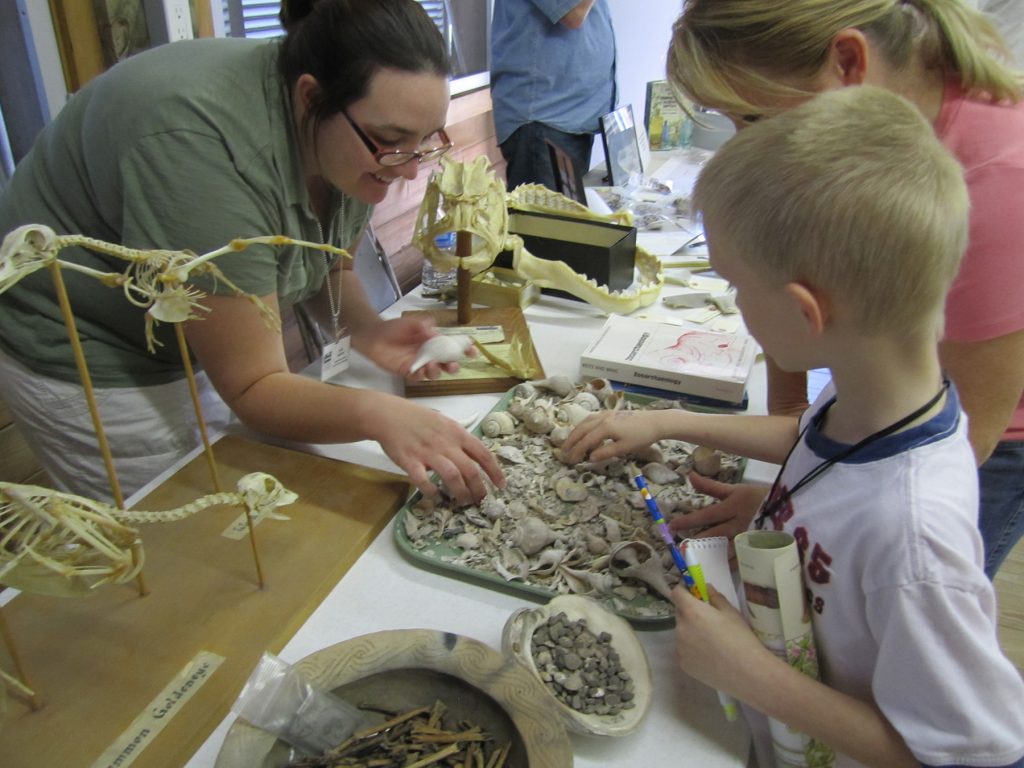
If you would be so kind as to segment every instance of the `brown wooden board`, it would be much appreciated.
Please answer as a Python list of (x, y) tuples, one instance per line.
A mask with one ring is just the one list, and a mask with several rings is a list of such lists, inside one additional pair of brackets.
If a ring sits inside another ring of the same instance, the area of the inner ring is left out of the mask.
[[(0, 764), (7, 768), (90, 766), (200, 651), (216, 653), (226, 659), (132, 764), (132, 768), (183, 766), (225, 716), (264, 650), (278, 653), (406, 500), (409, 488), (404, 477), (234, 437), (226, 437), (214, 445), (222, 485), (227, 491), (247, 471), (267, 471), (300, 496), (297, 502), (279, 510), (291, 520), (265, 520), (255, 529), (267, 589), (259, 590), (248, 538), (230, 539), (220, 535), (241, 512), (239, 507), (217, 506), (182, 521), (140, 526), (146, 560), (144, 575), (150, 594), (140, 598), (134, 584), (103, 586), (91, 597), (77, 599), (21, 594), (2, 609), (30, 682), (45, 703), (37, 713), (13, 698), (0, 716)], [(206, 459), (200, 455), (132, 509), (155, 510), (174, 508), (212, 491)], [(11, 661), (0, 645), (0, 666), (11, 671)]]
[[(546, 377), (537, 354), (522, 310), (518, 307), (473, 307), (469, 325), (500, 325), (505, 333), (506, 343), (518, 338), (525, 353), (537, 370), (532, 378), (539, 379)], [(489, 378), (446, 378), (429, 381), (405, 382), (405, 396), (415, 397), (504, 392), (522, 380), (508, 375)], [(455, 327), (459, 325), (455, 308), (434, 310), (415, 310), (406, 312), (402, 315), (426, 315), (432, 317), (438, 327)]]

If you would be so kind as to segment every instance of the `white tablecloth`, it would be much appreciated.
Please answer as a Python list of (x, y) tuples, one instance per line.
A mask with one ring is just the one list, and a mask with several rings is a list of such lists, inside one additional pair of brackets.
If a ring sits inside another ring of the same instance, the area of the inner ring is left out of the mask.
[[(317, 650), (362, 634), (396, 628), (430, 628), (464, 634), (500, 649), (501, 628), (513, 610), (536, 603), (473, 583), (427, 571), (405, 559), (392, 540), (392, 524), (387, 527), (311, 616), (279, 655), (291, 663)], [(638, 731), (628, 737), (612, 740), (573, 735), (575, 766), (689, 765), (710, 768), (745, 765), (750, 737), (743, 722), (726, 722), (714, 691), (680, 673), (674, 658), (674, 633), (670, 630), (641, 630), (638, 634), (648, 654), (654, 679), (653, 706)], [(583, 303), (546, 296), (525, 311), (534, 344), (547, 374), (578, 375), (578, 356), (604, 323), (603, 314)], [(391, 471), (399, 471), (374, 442), (329, 446), (300, 446), (309, 452)], [(484, 415), (498, 402), (499, 394), (424, 398), (418, 401), (463, 421)], [(401, 381), (377, 370), (357, 356), (347, 376), (350, 384), (401, 394)], [(208, 768), (213, 765), (233, 716), (228, 716), (190, 760), (186, 768)], [(749, 412), (764, 412), (764, 365), (758, 362), (751, 381)], [(438, 307), (436, 302), (423, 300), (415, 290), (383, 314), (392, 317), (403, 311)], [(768, 482), (775, 475), (773, 466), (750, 462), (747, 478)], [(647, 314), (671, 315), (660, 303), (641, 311)], [(666, 296), (681, 289), (666, 287)]]

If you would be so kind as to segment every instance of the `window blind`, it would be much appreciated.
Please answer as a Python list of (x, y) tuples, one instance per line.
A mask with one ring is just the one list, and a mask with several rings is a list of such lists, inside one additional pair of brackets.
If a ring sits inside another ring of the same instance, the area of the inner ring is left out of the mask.
[[(222, 7), (226, 28), (230, 36), (256, 38), (274, 37), (283, 34), (279, 19), (280, 0), (222, 0)], [(417, 0), (422, 5), (444, 36), (446, 41), (451, 40), (450, 24), (446, 7), (446, 0)]]

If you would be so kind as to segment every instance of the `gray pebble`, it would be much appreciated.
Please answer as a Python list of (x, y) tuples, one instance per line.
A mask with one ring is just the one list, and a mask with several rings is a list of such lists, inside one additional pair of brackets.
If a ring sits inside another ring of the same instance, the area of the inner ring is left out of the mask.
[(534, 662), (542, 679), (557, 698), (565, 705), (582, 713), (613, 716), (634, 707), (634, 683), (628, 672), (623, 668), (618, 654), (611, 645), (612, 635), (604, 631), (596, 635), (587, 628), (585, 620), (569, 621), (564, 613), (559, 613), (535, 630), (532, 640)]

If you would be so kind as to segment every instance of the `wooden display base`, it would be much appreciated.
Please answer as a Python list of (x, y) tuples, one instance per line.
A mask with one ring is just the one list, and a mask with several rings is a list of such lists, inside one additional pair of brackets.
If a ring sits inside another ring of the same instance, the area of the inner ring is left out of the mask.
[[(249, 538), (228, 539), (220, 534), (243, 512), (239, 507), (216, 506), (183, 521), (140, 526), (146, 560), (143, 572), (151, 594), (139, 597), (134, 583), (102, 586), (90, 597), (72, 600), (22, 593), (2, 609), (30, 680), (45, 706), (34, 713), (13, 697), (0, 715), (0, 762), (7, 768), (47, 765), (69, 768), (90, 767), (198, 654), (205, 650), (225, 659), (144, 750), (134, 755), (133, 768), (175, 767), (184, 765), (226, 715), (263, 651), (279, 651), (403, 504), (410, 490), (404, 477), (228, 436), (213, 446), (222, 482), (227, 491), (247, 471), (267, 471), (300, 496), (297, 502), (278, 511), (292, 518), (286, 521), (266, 519), (255, 528), (267, 589), (258, 589)], [(171, 509), (212, 491), (205, 457), (199, 456), (132, 508), (142, 510)], [(12, 663), (0, 646), (0, 664), (9, 671)]]
[[(532, 378), (539, 379), (545, 377), (542, 366), (535, 350), (525, 318), (520, 307), (472, 307), (469, 326), (497, 325), (503, 328), (505, 335), (505, 343), (509, 343), (514, 339), (520, 343), (527, 359), (535, 366), (536, 372)], [(483, 378), (475, 377), (469, 378), (449, 377), (428, 381), (405, 382), (405, 396), (410, 397), (434, 396), (504, 392), (522, 380), (506, 375)], [(437, 327), (455, 327), (459, 326), (457, 310), (452, 309), (437, 310), (416, 310), (403, 313), (403, 315), (427, 315), (433, 318)]]

